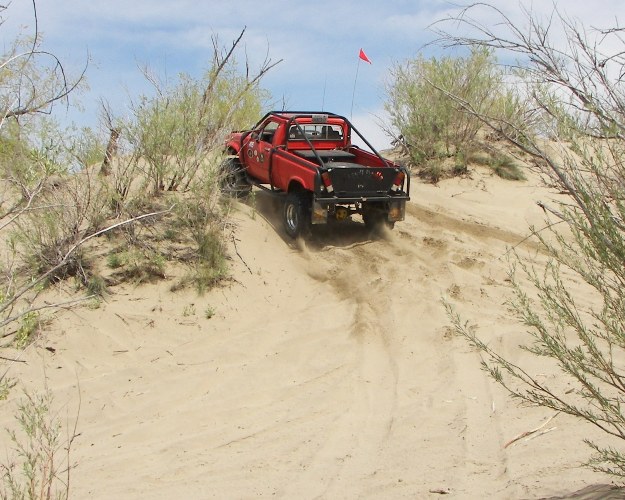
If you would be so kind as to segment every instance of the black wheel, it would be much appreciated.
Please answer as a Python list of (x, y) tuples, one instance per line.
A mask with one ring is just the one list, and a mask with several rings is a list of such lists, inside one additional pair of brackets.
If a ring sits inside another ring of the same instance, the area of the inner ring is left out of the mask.
[(221, 191), (225, 194), (239, 198), (244, 198), (251, 192), (252, 188), (251, 184), (248, 182), (243, 168), (239, 160), (236, 156), (228, 156), (222, 163), (220, 167), (220, 183)]
[(365, 225), (370, 231), (378, 233), (382, 231), (385, 228), (392, 230), (396, 222), (388, 220), (388, 210), (383, 205), (377, 204), (372, 204), (365, 207), (362, 214)]
[(290, 237), (295, 238), (308, 235), (311, 226), (310, 201), (310, 196), (304, 192), (289, 192), (286, 198), (283, 213), (283, 221), (286, 232)]

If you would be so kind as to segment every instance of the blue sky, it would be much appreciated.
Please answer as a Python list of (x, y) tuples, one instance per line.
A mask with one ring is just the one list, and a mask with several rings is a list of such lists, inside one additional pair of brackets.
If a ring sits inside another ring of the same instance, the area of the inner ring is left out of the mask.
[[(391, 65), (422, 54), (427, 57), (441, 54), (440, 49), (424, 46), (435, 38), (428, 25), (458, 10), (458, 4), (436, 0), (315, 0), (268, 0), (264, 1), (230, 0), (38, 0), (37, 5), (39, 28), (44, 36), (44, 47), (56, 54), (71, 72), (78, 73), (89, 58), (87, 78), (91, 90), (81, 97), (84, 114), (72, 113), (71, 118), (83, 124), (97, 126), (98, 100), (102, 98), (109, 102), (116, 113), (123, 114), (130, 98), (151, 90), (137, 66), (147, 65), (161, 77), (173, 79), (181, 71), (197, 77), (208, 67), (212, 52), (211, 36), (217, 36), (225, 47), (246, 27), (243, 45), (252, 68), (259, 66), (267, 55), (273, 60), (284, 59), (261, 82), (271, 93), (279, 109), (285, 101), (288, 108), (306, 110), (322, 109), (350, 116), (354, 96), (353, 121), (377, 148), (387, 147), (389, 140), (378, 127), (379, 118), (383, 118), (384, 88)], [(554, 3), (570, 16), (584, 20), (585, 25), (614, 25), (621, 6), (620, 0), (561, 0)], [(18, 30), (31, 34), (34, 24), (32, 0), (13, 0), (4, 15), (5, 23), (0, 27), (5, 47)], [(507, 0), (496, 0), (491, 2), (517, 18), (520, 3)], [(553, 8), (553, 2), (523, 2), (524, 6), (540, 13), (547, 13)], [(358, 61), (359, 48), (364, 49), (373, 64)]]

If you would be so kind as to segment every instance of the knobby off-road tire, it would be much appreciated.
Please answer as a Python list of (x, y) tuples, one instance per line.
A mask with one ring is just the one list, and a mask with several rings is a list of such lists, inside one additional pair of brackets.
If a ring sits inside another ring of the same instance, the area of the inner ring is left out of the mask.
[(309, 194), (305, 192), (289, 192), (286, 198), (283, 210), (283, 222), (286, 233), (292, 238), (305, 237), (310, 233), (311, 227), (311, 199)]
[(220, 166), (220, 187), (223, 194), (237, 198), (244, 198), (252, 191), (252, 186), (248, 181), (244, 170), (239, 160), (236, 156), (229, 156), (224, 160)]

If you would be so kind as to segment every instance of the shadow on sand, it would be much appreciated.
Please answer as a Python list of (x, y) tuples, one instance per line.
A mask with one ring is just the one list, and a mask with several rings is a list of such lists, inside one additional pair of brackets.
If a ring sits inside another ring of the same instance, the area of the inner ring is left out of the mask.
[[(338, 247), (346, 247), (382, 239), (385, 235), (373, 234), (371, 230), (366, 228), (359, 216), (354, 216), (342, 222), (330, 221), (326, 224), (313, 225), (311, 234), (306, 237), (306, 245), (309, 250), (319, 251), (329, 246)], [(261, 190), (254, 190), (254, 195), (248, 199), (245, 203), (256, 211), (257, 215), (263, 218), (283, 240), (286, 244), (294, 248), (298, 248), (298, 242), (287, 235), (283, 227), (282, 216), (284, 198)]]
[(621, 500), (625, 498), (625, 489), (611, 485), (601, 484), (599, 485), (592, 485), (573, 493), (565, 494), (561, 496), (546, 497), (539, 500)]

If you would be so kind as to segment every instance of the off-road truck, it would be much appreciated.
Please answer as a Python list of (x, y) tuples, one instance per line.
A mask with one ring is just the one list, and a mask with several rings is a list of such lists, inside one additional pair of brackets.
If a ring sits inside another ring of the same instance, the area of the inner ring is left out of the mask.
[[(410, 180), (408, 170), (382, 157), (345, 117), (324, 112), (273, 111), (268, 113), (250, 130), (232, 133), (226, 144), (227, 156), (222, 165), (222, 190), (237, 196), (244, 196), (249, 193), (253, 185), (284, 198), (283, 221), (287, 235), (294, 238), (307, 233), (311, 225), (327, 223), (331, 219), (342, 222), (353, 214), (360, 214), (365, 224), (374, 230), (382, 226), (392, 228), (396, 221), (405, 220), (405, 203), (409, 198)], [(352, 139), (356, 135), (370, 150), (352, 144)]]

